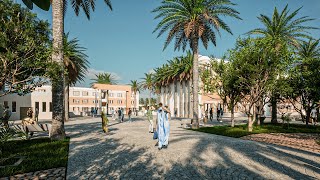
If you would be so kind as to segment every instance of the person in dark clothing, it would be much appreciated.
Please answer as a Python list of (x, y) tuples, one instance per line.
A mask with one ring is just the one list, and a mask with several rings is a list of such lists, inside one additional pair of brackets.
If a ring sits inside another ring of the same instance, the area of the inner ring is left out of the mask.
[(213, 118), (213, 109), (211, 107), (209, 112), (210, 116), (210, 119), (212, 122)]

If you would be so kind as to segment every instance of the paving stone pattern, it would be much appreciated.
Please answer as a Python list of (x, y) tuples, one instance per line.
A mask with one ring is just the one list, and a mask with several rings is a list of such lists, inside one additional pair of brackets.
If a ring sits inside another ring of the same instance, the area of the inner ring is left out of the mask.
[(102, 132), (101, 125), (101, 121), (98, 117), (88, 120), (69, 121), (66, 125), (66, 130), (71, 139), (69, 149), (69, 156), (67, 172), (67, 179), (282, 179), (320, 179), (320, 154), (287, 147), (209, 134), (191, 131), (181, 128), (181, 122), (173, 119), (170, 123), (171, 131), (169, 145), (167, 149), (158, 150), (155, 146), (156, 141), (152, 140), (152, 134), (148, 133), (148, 121), (142, 118), (136, 119), (131, 123), (118, 123), (112, 120), (109, 127), (110, 132), (108, 136)]
[(0, 178), (0, 180), (23, 180), (27, 179), (38, 180), (63, 180), (65, 179), (66, 169), (65, 167), (60, 167), (62, 168), (54, 168), (52, 169), (39, 171), (22, 174), (18, 174), (13, 176), (2, 178)]
[(320, 145), (316, 143), (315, 139), (319, 139), (319, 134), (313, 134), (293, 133), (287, 133), (289, 134), (283, 133), (272, 133), (270, 134), (254, 134), (243, 137), (241, 138), (243, 139), (256, 141), (270, 143), (285, 146), (308, 151), (318, 153), (320, 153)]

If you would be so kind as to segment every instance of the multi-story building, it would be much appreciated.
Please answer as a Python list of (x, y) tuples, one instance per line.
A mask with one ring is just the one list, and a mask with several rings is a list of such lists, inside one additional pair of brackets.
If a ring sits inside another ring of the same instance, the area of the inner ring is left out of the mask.
[[(115, 110), (119, 108), (124, 108), (122, 109), (127, 110), (131, 107), (134, 111), (135, 104), (139, 99), (139, 93), (136, 94), (136, 99), (131, 91), (131, 87), (127, 85), (104, 85), (96, 84), (94, 88), (76, 87), (69, 87), (69, 115), (82, 115), (84, 116), (91, 115), (93, 112), (99, 114), (103, 111), (107, 113), (111, 114), (112, 110)], [(0, 98), (0, 116), (2, 116), (1, 111), (7, 105), (12, 113), (10, 120), (17, 120), (22, 119), (26, 117), (27, 110), (30, 108), (35, 112), (35, 109), (38, 108), (39, 114), (39, 119), (52, 119), (52, 88), (48, 85), (44, 85), (44, 86), (36, 88), (33, 92), (22, 96), (15, 94), (10, 94)]]

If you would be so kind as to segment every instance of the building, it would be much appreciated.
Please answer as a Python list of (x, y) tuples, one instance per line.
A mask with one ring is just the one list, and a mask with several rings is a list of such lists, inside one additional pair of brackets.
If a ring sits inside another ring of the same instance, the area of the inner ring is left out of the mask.
[(139, 92), (135, 95), (133, 91), (132, 93), (131, 86), (129, 85), (117, 85), (99, 84), (95, 84), (94, 83), (93, 88), (97, 90), (101, 93), (101, 100), (100, 104), (101, 110), (108, 113), (109, 115), (113, 111), (117, 110), (120, 108), (124, 109), (126, 114), (129, 108), (130, 108), (134, 111), (138, 110), (139, 96)]
[[(129, 85), (104, 85), (96, 84), (94, 88), (76, 87), (69, 87), (69, 115), (73, 116), (76, 115), (88, 116), (95, 112), (99, 114), (103, 111), (109, 114), (114, 110), (121, 108), (127, 110), (130, 108), (134, 109), (136, 107), (135, 104), (138, 103), (139, 93), (136, 94), (136, 98)], [(26, 113), (29, 107), (35, 112), (35, 108), (38, 108), (39, 112), (39, 119), (52, 119), (52, 88), (48, 85), (44, 85), (44, 86), (36, 88), (33, 92), (22, 96), (15, 94), (11, 94), (1, 97), (0, 98), (0, 116), (2, 116), (3, 107), (8, 106), (12, 114), (9, 120), (20, 120), (26, 117)]]
[(9, 94), (0, 98), (0, 104), (5, 107), (7, 105), (12, 113), (10, 120), (18, 120), (27, 117), (27, 110), (31, 107), (34, 112), (35, 112), (35, 108), (38, 108), (39, 112), (39, 119), (51, 119), (52, 117), (52, 95), (51, 86), (50, 86), (44, 85), (46, 86), (39, 87), (35, 89), (32, 93), (27, 94), (23, 96), (20, 96), (16, 94)]

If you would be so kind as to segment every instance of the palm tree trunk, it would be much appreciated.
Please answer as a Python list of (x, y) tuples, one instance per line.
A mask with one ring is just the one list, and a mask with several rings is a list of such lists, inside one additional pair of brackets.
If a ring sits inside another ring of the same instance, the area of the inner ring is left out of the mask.
[(65, 121), (68, 121), (69, 119), (69, 84), (67, 79), (68, 79), (66, 75), (65, 77), (65, 93), (64, 91), (65, 95), (65, 100), (64, 98), (65, 105), (64, 103), (65, 107)]
[(173, 97), (174, 105), (173, 112), (172, 112), (174, 115), (176, 119), (176, 117), (177, 113), (176, 115), (177, 109), (177, 91), (176, 93), (177, 87), (177, 82), (176, 81), (172, 82), (175, 84), (173, 84), (174, 88), (172, 89), (174, 89), (173, 93)]
[(199, 117), (198, 115), (199, 109), (198, 105), (199, 106), (198, 92), (199, 86), (198, 88), (199, 80), (198, 63), (198, 44), (196, 40), (193, 47), (193, 119), (195, 123), (193, 123), (193, 127), (195, 128), (199, 128)]
[(52, 0), (53, 32), (53, 49), (52, 58), (53, 62), (59, 63), (61, 73), (57, 74), (58, 77), (53, 79), (52, 86), (52, 101), (53, 109), (52, 116), (52, 120), (51, 139), (65, 139), (64, 120), (64, 82), (63, 53), (62, 49), (63, 45), (64, 21), (63, 4), (64, 4), (63, 0)]
[(185, 79), (184, 84), (184, 117), (187, 118), (188, 116), (188, 106), (189, 108), (188, 103), (188, 99), (189, 93), (187, 85), (187, 81)]

